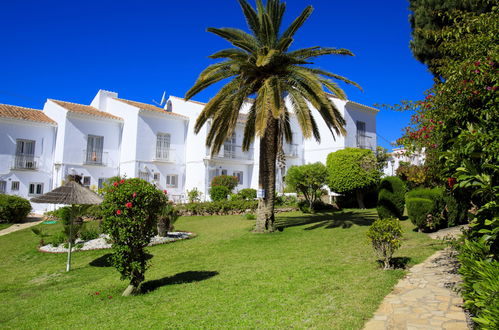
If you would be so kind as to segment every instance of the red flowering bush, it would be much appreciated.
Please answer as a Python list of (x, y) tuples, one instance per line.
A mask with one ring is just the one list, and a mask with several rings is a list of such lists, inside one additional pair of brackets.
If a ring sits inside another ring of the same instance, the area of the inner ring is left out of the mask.
[(103, 214), (103, 230), (111, 237), (114, 252), (112, 259), (113, 264), (121, 274), (121, 279), (130, 279), (130, 284), (124, 295), (137, 293), (140, 284), (144, 279), (144, 274), (147, 268), (147, 261), (145, 248), (154, 234), (158, 215), (168, 202), (166, 196), (151, 184), (143, 180), (135, 178), (133, 179), (123, 179), (116, 181), (111, 185), (106, 185), (104, 189), (104, 200), (101, 205)]

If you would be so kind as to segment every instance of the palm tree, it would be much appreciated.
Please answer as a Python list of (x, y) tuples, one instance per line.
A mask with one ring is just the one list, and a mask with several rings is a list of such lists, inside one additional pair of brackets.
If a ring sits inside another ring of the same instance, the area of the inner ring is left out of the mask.
[(276, 168), (276, 160), (279, 138), (291, 143), (292, 137), (290, 122), (290, 115), (295, 116), (305, 138), (314, 138), (320, 142), (320, 136), (315, 119), (312, 115), (309, 104), (316, 108), (333, 135), (345, 134), (344, 126), (345, 122), (340, 113), (328, 96), (327, 91), (341, 99), (346, 99), (346, 95), (331, 78), (360, 87), (346, 78), (317, 68), (309, 67), (311, 59), (325, 55), (353, 55), (349, 50), (332, 48), (312, 47), (289, 51), (294, 35), (312, 13), (313, 8), (309, 6), (281, 33), (281, 24), (286, 4), (278, 0), (268, 0), (265, 6), (261, 0), (256, 0), (256, 10), (245, 0), (238, 0), (252, 34), (235, 28), (208, 28), (207, 31), (224, 38), (235, 47), (215, 52), (210, 58), (223, 60), (206, 68), (199, 76), (193, 87), (187, 92), (185, 98), (190, 99), (201, 91), (214, 84), (223, 80), (228, 81), (206, 105), (196, 121), (195, 130), (197, 134), (207, 121), (211, 119), (211, 125), (207, 137), (206, 144), (211, 147), (212, 154), (217, 154), (227, 137), (231, 136), (235, 128), (241, 107), (250, 97), (254, 99), (249, 110), (245, 126), (243, 142), (243, 150), (248, 150), (255, 137), (260, 138), (259, 173), (259, 188), (265, 190), (265, 197), (259, 201), (255, 232), (271, 232), (275, 230), (274, 221), (274, 207)]

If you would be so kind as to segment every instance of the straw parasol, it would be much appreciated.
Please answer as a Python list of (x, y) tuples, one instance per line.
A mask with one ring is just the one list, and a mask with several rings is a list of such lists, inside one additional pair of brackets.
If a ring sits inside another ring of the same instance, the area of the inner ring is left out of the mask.
[(62, 204), (71, 205), (70, 230), (69, 248), (66, 271), (70, 271), (72, 244), (71, 239), (72, 233), (71, 235), (75, 211), (75, 205), (80, 205), (99, 204), (103, 201), (102, 197), (91, 190), (74, 181), (68, 181), (66, 184), (38, 197), (32, 198), (30, 202), (37, 203)]

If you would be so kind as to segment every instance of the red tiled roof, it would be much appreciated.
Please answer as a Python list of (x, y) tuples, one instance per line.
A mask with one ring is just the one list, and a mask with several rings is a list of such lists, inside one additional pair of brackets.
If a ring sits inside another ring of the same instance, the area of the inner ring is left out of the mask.
[(68, 102), (50, 99), (49, 100), (59, 105), (67, 110), (71, 112), (83, 114), (100, 117), (108, 118), (117, 120), (121, 121), (124, 120), (120, 117), (115, 116), (109, 113), (101, 111), (91, 106)]
[(169, 115), (177, 116), (183, 118), (188, 118), (188, 117), (175, 113), (167, 111), (164, 109), (150, 104), (139, 102), (128, 100), (117, 98), (114, 99), (122, 102), (141, 109), (150, 111), (163, 113)]
[(40, 110), (11, 105), (0, 104), (0, 117), (7, 118), (19, 119), (29, 121), (48, 123), (54, 125), (57, 123), (51, 119)]

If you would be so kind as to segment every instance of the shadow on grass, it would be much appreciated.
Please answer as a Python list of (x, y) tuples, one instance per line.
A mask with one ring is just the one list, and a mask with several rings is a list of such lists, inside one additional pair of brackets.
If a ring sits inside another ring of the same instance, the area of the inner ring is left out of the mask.
[(203, 281), (219, 274), (218, 272), (214, 271), (188, 271), (186, 272), (179, 273), (173, 276), (165, 277), (160, 279), (148, 281), (143, 283), (140, 288), (143, 294), (153, 291), (163, 286), (170, 285), (188, 283)]
[[(95, 259), (90, 262), (89, 263), (90, 266), (99, 267), (112, 267), (112, 261), (111, 256), (112, 258), (112, 253), (109, 253)], [(146, 254), (146, 260), (148, 260), (152, 258), (154, 256), (151, 254)]]
[(411, 258), (409, 257), (395, 257), (390, 260), (390, 264), (393, 269), (406, 269), (407, 265), (411, 262)]
[(282, 228), (297, 226), (308, 224), (315, 224), (304, 229), (307, 230), (311, 230), (319, 228), (349, 228), (353, 225), (366, 226), (370, 226), (378, 217), (375, 212), (370, 213), (361, 211), (336, 211), (338, 212), (333, 212), (309, 214), (305, 214), (294, 216), (286, 216), (278, 217), (276, 221), (276, 226)]

